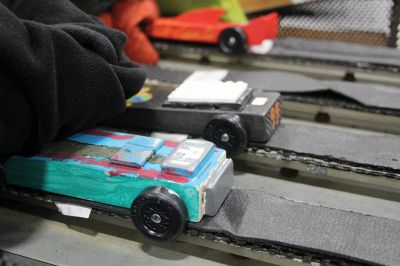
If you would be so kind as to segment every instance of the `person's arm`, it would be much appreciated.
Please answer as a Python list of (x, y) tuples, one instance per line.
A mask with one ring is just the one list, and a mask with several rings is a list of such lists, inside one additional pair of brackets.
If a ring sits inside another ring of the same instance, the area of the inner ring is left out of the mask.
[[(7, 102), (7, 98), (11, 95), (19, 100), (20, 108), (0, 108), (0, 155), (23, 150), (30, 150), (40, 148), (57, 137), (64, 137), (81, 129), (90, 127), (99, 122), (123, 111), (125, 107), (125, 98), (134, 94), (142, 87), (145, 77), (145, 72), (129, 61), (125, 60), (122, 51), (125, 40), (125, 36), (118, 32), (104, 27), (92, 21), (91, 17), (84, 15), (81, 22), (79, 16), (84, 13), (75, 8), (71, 9), (79, 15), (74, 16), (70, 14), (64, 16), (57, 12), (53, 25), (50, 19), (44, 19), (40, 22), (20, 18), (24, 17), (34, 19), (19, 13), (19, 17), (0, 3), (0, 58), (1, 74), (11, 83), (16, 83), (7, 89), (5, 95), (0, 95), (0, 102)], [(37, 2), (58, 3), (60, 9), (63, 1), (68, 10), (70, 5), (69, 1), (54, 0), (50, 1), (43, 1), (21, 1), (26, 3), (31, 2), (30, 6), (35, 6)], [(20, 117), (26, 117), (21, 120), (22, 125), (17, 122), (9, 123), (12, 119)], [(52, 12), (43, 12), (43, 17), (51, 16)], [(72, 18), (73, 23), (66, 23)]]
[(31, 0), (0, 0), (0, 4), (2, 4), (6, 7), (16, 16), (21, 19), (29, 20), (39, 22), (45, 24), (52, 25), (60, 23), (93, 23), (95, 19), (91, 16), (82, 11), (74, 5), (71, 1), (67, 0), (35, 0), (34, 2)]

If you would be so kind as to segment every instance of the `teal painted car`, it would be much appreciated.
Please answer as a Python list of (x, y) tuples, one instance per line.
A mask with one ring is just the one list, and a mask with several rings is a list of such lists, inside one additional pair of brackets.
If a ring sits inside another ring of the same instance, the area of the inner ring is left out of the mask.
[(233, 181), (233, 162), (226, 158), (225, 151), (218, 148), (208, 141), (188, 139), (179, 143), (155, 138), (102, 130), (90, 130), (72, 136), (66, 141), (50, 144), (42, 153), (32, 157), (14, 156), (5, 162), (6, 184), (14, 185), (80, 199), (84, 202), (94, 202), (117, 207), (129, 209), (133, 221), (137, 228), (147, 236), (156, 239), (173, 239), (179, 236), (187, 221), (198, 222), (206, 215), (211, 216), (216, 214), (229, 192)]

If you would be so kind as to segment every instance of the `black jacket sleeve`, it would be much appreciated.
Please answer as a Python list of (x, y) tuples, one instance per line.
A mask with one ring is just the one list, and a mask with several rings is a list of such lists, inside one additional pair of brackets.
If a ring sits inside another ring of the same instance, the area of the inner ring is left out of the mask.
[(126, 40), (122, 33), (103, 27), (93, 18), (82, 12), (67, 0), (22, 0), (16, 1), (0, 0), (0, 155), (22, 151), (37, 150), (56, 138), (62, 138), (81, 129), (90, 127), (99, 122), (123, 111), (125, 107), (125, 99), (138, 91), (143, 85), (145, 74), (143, 70), (125, 58), (122, 51)]

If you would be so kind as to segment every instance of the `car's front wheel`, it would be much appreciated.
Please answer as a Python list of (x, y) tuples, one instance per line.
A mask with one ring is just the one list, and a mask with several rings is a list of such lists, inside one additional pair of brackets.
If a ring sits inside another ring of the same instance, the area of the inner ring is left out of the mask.
[(177, 238), (182, 232), (185, 226), (187, 218), (187, 210), (181, 198), (174, 192), (164, 187), (152, 187), (142, 192), (135, 200), (132, 205), (131, 211), (132, 213), (132, 219), (137, 229), (150, 238), (158, 240), (172, 240)]
[(219, 147), (226, 150), (228, 157), (232, 157), (244, 151), (247, 146), (247, 132), (243, 121), (239, 115), (221, 114), (212, 119), (206, 126), (204, 134), (204, 138), (212, 142)]

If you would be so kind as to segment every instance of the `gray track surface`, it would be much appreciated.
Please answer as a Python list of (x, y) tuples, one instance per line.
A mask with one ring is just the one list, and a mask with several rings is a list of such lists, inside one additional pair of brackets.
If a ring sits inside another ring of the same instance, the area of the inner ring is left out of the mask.
[(331, 81), (324, 82), (324, 84), (333, 91), (344, 95), (357, 101), (366, 106), (395, 109), (400, 111), (400, 88), (391, 86), (385, 86), (377, 84), (353, 83), (349, 82)]
[(341, 128), (288, 120), (283, 120), (281, 124), (268, 143), (267, 147), (318, 157), (345, 162), (353, 165), (358, 164), (380, 169), (383, 168), (390, 169), (391, 172), (400, 173), (400, 137), (395, 135), (359, 130)]
[[(392, 86), (387, 86), (375, 84), (358, 83), (338, 81), (324, 81), (297, 74), (273, 71), (250, 71), (230, 70), (228, 76), (223, 80), (228, 81), (243, 81), (248, 83), (251, 88), (270, 92), (293, 93), (311, 93), (332, 91), (355, 101), (364, 106), (369, 107), (382, 108), (394, 110), (400, 110), (400, 88)], [(148, 79), (175, 84), (181, 84), (193, 71), (163, 68), (155, 66), (156, 67), (146, 67)]]
[(329, 88), (319, 80), (302, 75), (282, 72), (276, 71), (245, 71), (231, 70), (225, 80), (240, 81), (244, 81), (249, 84), (249, 87), (256, 89), (270, 91), (276, 91), (285, 93), (296, 92), (313, 92), (326, 90)]
[[(391, 73), (396, 73), (400, 72), (400, 54), (398, 49), (392, 48), (382, 48), (335, 41), (318, 40), (295, 38), (281, 38), (276, 40), (272, 49), (265, 55), (247, 54), (236, 57), (239, 59), (248, 59), (259, 62), (266, 61), (273, 59), (283, 60), (288, 63), (293, 62), (297, 62), (305, 63), (309, 62), (326, 65), (334, 65), (369, 70), (378, 70)], [(207, 46), (196, 44), (180, 43), (169, 41), (156, 41), (154, 44), (161, 54), (169, 50), (173, 50), (177, 53), (188, 53), (200, 55), (201, 54), (226, 56), (213, 46)]]
[(247, 190), (235, 190), (231, 192), (220, 210), (215, 217), (203, 220), (197, 224), (189, 224), (192, 228), (201, 231), (222, 233), (240, 239), (249, 240), (255, 242), (262, 242), (269, 241), (279, 246), (288, 246), (294, 249), (308, 250), (312, 252), (346, 259), (350, 259), (370, 264), (395, 265), (400, 265), (400, 222), (392, 220), (323, 207), (310, 205), (281, 198), (263, 192)]
[(266, 57), (282, 56), (287, 57), (293, 57), (318, 60), (324, 61), (345, 62), (358, 65), (360, 67), (368, 67), (368, 65), (379, 65), (388, 67), (392, 66), (397, 73), (400, 66), (400, 55), (399, 50), (392, 48), (380, 48), (334, 41), (312, 40), (308, 40), (296, 38), (285, 38), (283, 39), (278, 39), (270, 53)]
[(332, 91), (349, 98), (365, 106), (400, 110), (400, 88), (398, 87), (373, 84), (338, 81), (324, 81), (297, 74), (272, 71), (230, 71), (225, 80), (240, 81), (244, 81), (248, 83), (250, 87), (265, 91), (275, 91), (283, 93), (305, 93), (325, 91)]

